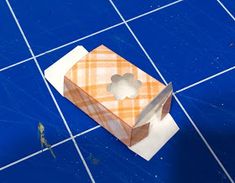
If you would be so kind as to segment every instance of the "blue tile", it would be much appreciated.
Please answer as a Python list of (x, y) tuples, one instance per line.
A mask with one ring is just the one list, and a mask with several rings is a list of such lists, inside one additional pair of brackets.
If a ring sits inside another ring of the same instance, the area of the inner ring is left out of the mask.
[(31, 57), (31, 56), (22, 37), (16, 24), (6, 4), (7, 3), (2, 2), (0, 8), (0, 15), (1, 19), (0, 26), (0, 48), (1, 52), (0, 57), (0, 68), (2, 68), (20, 61), (28, 58)]
[(176, 1), (174, 0), (154, 0), (142, 1), (130, 0), (126, 1), (120, 0), (113, 0), (114, 3), (117, 7), (124, 17), (126, 19), (132, 18), (139, 15), (147, 12), (158, 8), (166, 5), (170, 3), (172, 3)]
[[(235, 2), (232, 0), (220, 0), (221, 2), (228, 10), (233, 16), (234, 18), (235, 16)], [(223, 12), (226, 14), (226, 11)], [(227, 16), (229, 16), (228, 13)]]
[(10, 183), (21, 182), (30, 183), (28, 182), (40, 183), (44, 182), (45, 183), (64, 183), (66, 182), (71, 183), (75, 183), (79, 182), (86, 183), (90, 182), (88, 175), (72, 142), (67, 142), (64, 144), (53, 148), (56, 158), (54, 159), (51, 155), (49, 151), (44, 152), (31, 158), (13, 166), (6, 169), (0, 172), (0, 178), (2, 183)]
[(45, 127), (45, 134), (49, 143), (53, 144), (70, 136), (69, 135), (60, 116), (38, 71), (34, 62), (29, 62), (2, 72), (0, 72), (0, 94), (1, 98), (0, 103), (0, 133), (1, 131), (0, 140), (0, 167), (41, 149), (39, 136), (37, 126), (39, 121), (42, 122)]
[(224, 14), (217, 2), (193, 1), (186, 1), (172, 7), (152, 14), (137, 20), (129, 23), (135, 33), (162, 73), (168, 81), (173, 81), (174, 89), (179, 89), (218, 72), (228, 68), (234, 65), (235, 53), (235, 48), (234, 44), (235, 36), (235, 24), (231, 20), (231, 18)]
[(155, 182), (182, 183), (214, 182), (212, 183), (223, 182), (228, 182), (227, 178), (216, 162), (191, 125), (174, 101), (171, 113), (181, 129), (149, 162), (139, 157), (129, 150), (109, 133), (102, 128), (97, 129), (76, 139), (94, 177), (97, 182), (146, 182), (150, 183)]
[(235, 76), (235, 71), (230, 71), (230, 72), (208, 81), (199, 85), (195, 87), (182, 92), (178, 94), (179, 97), (182, 102), (195, 122), (201, 130), (212, 147), (224, 165), (232, 175), (235, 180), (235, 156), (234, 158), (235, 150), (234, 142), (235, 136), (235, 122), (235, 84), (234, 80)]
[(45, 0), (37, 1), (33, 2), (29, 0), (15, 1), (12, 0), (11, 3), (14, 10), (28, 38), (35, 53), (43, 52), (44, 51), (61, 45), (99, 30), (108, 27), (121, 21), (109, 2), (105, 0), (100, 0), (98, 4), (96, 0), (76, 1), (78, 0), (60, 1), (51, 1)]
[[(93, 49), (102, 44), (103, 44), (142, 69), (159, 80), (159, 76), (158, 76), (150, 63), (146, 58), (143, 53), (140, 49), (131, 35), (128, 31), (125, 26), (118, 27), (98, 35), (89, 38), (85, 40), (79, 42), (74, 45), (69, 46), (65, 48), (61, 49), (38, 58), (40, 66), (45, 69), (55, 62), (60, 58), (71, 50), (78, 45), (82, 45), (89, 51)], [(93, 127), (98, 124), (90, 118), (66, 99), (61, 96), (57, 91), (53, 89), (53, 93), (54, 93), (70, 126), (74, 134), (81, 132), (81, 130), (85, 130), (89, 128)]]

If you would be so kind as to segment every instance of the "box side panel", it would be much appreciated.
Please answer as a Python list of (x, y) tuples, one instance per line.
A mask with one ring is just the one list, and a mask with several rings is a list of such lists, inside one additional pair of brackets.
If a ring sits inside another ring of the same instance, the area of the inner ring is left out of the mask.
[(133, 128), (131, 136), (131, 143), (130, 141), (131, 145), (130, 146), (134, 145), (135, 144), (143, 139), (148, 135), (149, 129), (149, 124), (151, 123), (148, 123), (144, 125), (136, 128)]
[(169, 113), (171, 105), (172, 95), (171, 93), (165, 102), (162, 107), (162, 111), (161, 118), (162, 119)]
[(108, 110), (95, 100), (86, 93), (76, 85), (68, 79), (65, 76), (64, 81), (64, 97), (65, 97), (78, 107), (84, 112), (88, 115), (112, 134), (125, 144), (129, 146), (130, 146), (131, 134), (132, 128), (126, 124)]

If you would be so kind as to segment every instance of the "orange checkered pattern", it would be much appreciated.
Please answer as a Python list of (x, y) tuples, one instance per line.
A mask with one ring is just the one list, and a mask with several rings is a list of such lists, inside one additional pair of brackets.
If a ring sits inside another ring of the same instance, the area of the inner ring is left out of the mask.
[[(107, 121), (106, 115), (110, 115), (99, 109), (104, 108), (118, 119), (125, 122), (128, 126), (133, 127), (135, 126), (137, 118), (147, 104), (155, 98), (158, 94), (165, 86), (161, 83), (126, 60), (118, 55), (114, 52), (106, 47), (102, 45), (92, 51), (85, 56), (72, 67), (68, 72), (65, 77), (72, 82), (77, 86), (85, 93), (89, 96), (93, 98), (93, 101), (89, 100), (87, 102), (85, 95), (80, 102), (78, 106), (86, 110), (88, 114), (97, 120), (101, 120)], [(126, 73), (132, 73), (136, 80), (140, 80), (142, 84), (138, 91), (138, 96), (132, 99), (128, 98), (121, 100), (116, 100), (113, 95), (113, 94), (107, 91), (107, 85), (111, 83), (111, 77), (115, 74), (123, 75)], [(95, 106), (100, 105), (98, 108)]]
[(110, 112), (110, 111), (100, 104), (94, 99), (88, 95), (71, 81), (69, 79), (65, 78), (64, 91), (64, 96), (68, 99), (75, 105), (81, 109), (81, 110), (87, 114), (94, 120), (97, 122), (111, 133), (125, 144), (129, 146), (131, 145), (132, 128)]

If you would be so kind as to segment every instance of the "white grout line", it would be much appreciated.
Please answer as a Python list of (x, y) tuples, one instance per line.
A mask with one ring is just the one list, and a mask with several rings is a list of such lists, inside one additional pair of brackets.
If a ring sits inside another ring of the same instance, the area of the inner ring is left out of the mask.
[[(45, 148), (43, 149), (38, 151), (25, 157), (13, 162), (6, 165), (0, 168), (0, 172), (1, 171), (5, 169), (10, 167), (19, 163), (35, 156), (42, 153), (43, 152), (47, 151), (48, 149), (49, 148)], [(70, 140), (72, 139), (70, 138), (68, 138), (58, 143), (51, 146), (51, 148), (53, 148)]]
[[(104, 32), (119, 26), (124, 24), (124, 22), (119, 22), (121, 23), (118, 23), (104, 29), (100, 30), (88, 35), (81, 38), (79, 38), (75, 40), (60, 46), (44, 52), (40, 54), (36, 55), (36, 57), (39, 57), (46, 54), (57, 50), (65, 47), (80, 41), (96, 35)], [(155, 9), (139, 15), (134, 17), (127, 20), (128, 22), (133, 21), (140, 18), (148, 15), (163, 9), (178, 3), (184, 1), (182, 0), (177, 0), (177, 1), (170, 3)]]
[(124, 24), (123, 22), (119, 23), (118, 23), (106, 28), (95, 32), (81, 38), (79, 38), (77, 39), (62, 45), (46, 51), (35, 56), (38, 57), (39, 57), (49, 53), (60, 49), (68, 46), (83, 40), (88, 38), (99, 34), (107, 31), (114, 28)]
[(153, 13), (166, 8), (181, 2), (183, 2), (183, 0), (179, 0), (175, 1), (171, 3), (167, 4), (155, 9), (139, 15), (135, 17), (129, 19), (124, 22), (131, 22), (132, 21), (140, 18)]
[[(109, 30), (124, 24), (125, 23), (121, 22), (101, 30), (95, 32), (83, 37), (77, 39), (67, 43), (54, 48), (41, 53), (37, 55), (35, 55), (35, 58), (37, 58), (50, 53), (54, 51), (58, 50), (73, 44), (86, 39), (93, 36), (97, 35), (101, 33)], [(34, 59), (32, 58), (34, 57), (29, 57), (31, 58), (28, 58), (24, 60), (20, 61), (16, 63), (5, 67), (0, 69), (0, 72), (8, 69), (21, 64)]]
[(193, 87), (198, 85), (204, 82), (212, 79), (223, 74), (235, 69), (235, 66), (234, 66), (230, 68), (225, 70), (213, 75), (199, 81), (185, 87), (180, 89), (175, 92), (174, 93), (176, 94), (186, 90)]
[(220, 0), (217, 0), (217, 1), (221, 6), (234, 21), (235, 21), (235, 18), (232, 14), (223, 4)]
[(98, 125), (94, 127), (84, 131), (85, 132), (82, 132), (74, 136), (74, 138), (76, 138), (85, 134), (92, 131), (101, 127), (102, 126)]
[(8, 0), (6, 0), (6, 2), (13, 17), (16, 23), (23, 38), (33, 58), (36, 65), (47, 88), (49, 93), (50, 94), (57, 109), (62, 119), (67, 130), (68, 131), (78, 153), (88, 174), (92, 182), (95, 183), (95, 181), (83, 156), (74, 138), (72, 133), (64, 116), (53, 94), (44, 76), (39, 64), (38, 63), (37, 59), (34, 54), (29, 43), (21, 26)]
[(12, 64), (0, 69), (0, 72), (11, 68), (24, 63), (28, 61), (33, 60), (33, 57), (28, 58), (26, 59), (13, 64)]
[[(219, 160), (217, 156), (212, 149), (196, 125), (187, 112), (179, 100), (174, 93), (173, 96), (176, 100), (179, 105), (191, 123), (192, 125), (195, 129), (198, 134), (201, 138), (204, 143), (211, 153), (217, 162), (228, 178), (231, 182), (232, 183), (234, 183), (233, 179), (231, 177), (227, 171), (224, 167), (220, 160)], [(166, 85), (167, 83), (165, 79), (158, 69), (153, 61), (140, 42), (132, 30), (129, 26), (127, 22), (126, 22), (124, 18), (116, 6), (113, 2), (114, 1), (110, 0), (108, 1), (110, 2), (117, 13), (123, 21), (130, 32), (140, 47), (155, 69), (158, 74), (159, 74), (161, 78), (164, 82)]]
[(182, 104), (176, 96), (174, 93), (173, 95), (179, 105), (183, 111), (184, 113), (187, 117), (193, 126), (197, 133), (198, 133), (202, 140), (205, 144), (211, 153), (212, 155), (215, 159), (219, 165), (226, 175), (230, 181), (232, 183), (234, 183), (234, 181), (223, 165), (222, 163), (217, 156), (213, 150), (210, 146), (209, 144), (198, 128), (190, 116), (185, 109)]
[(166, 85), (167, 83), (166, 81), (158, 69), (155, 65), (153, 61), (142, 45), (139, 41), (138, 39), (132, 30), (129, 26), (128, 24), (123, 17), (119, 11), (116, 6), (113, 2), (114, 1), (110, 0), (109, 1), (112, 5), (113, 7), (116, 11), (126, 26), (136, 41), (144, 53), (151, 63), (154, 68), (160, 76), (162, 80), (163, 80)]
[[(24, 161), (28, 159), (44, 152), (48, 150), (48, 148), (45, 148), (41, 150), (31, 154), (25, 157), (11, 163), (4, 166), (0, 168), (0, 172), (1, 171), (12, 166)], [(77, 135), (74, 136), (74, 138), (76, 138), (92, 131), (100, 127), (100, 125), (98, 125), (94, 127), (89, 129), (77, 134)], [(66, 142), (73, 139), (72, 138), (72, 137), (65, 139), (51, 146), (51, 148), (54, 148), (65, 143)]]
[[(114, 28), (124, 24), (124, 22), (120, 22), (122, 23), (118, 23), (106, 28), (100, 30), (78, 39), (72, 41), (54, 48), (41, 53), (37, 55), (35, 55), (35, 58), (37, 58), (52, 52), (68, 46), (78, 42), (84, 40), (88, 38), (99, 34)], [(177, 0), (177, 1), (167, 4), (163, 6), (150, 11), (139, 15), (135, 17), (129, 19), (125, 22), (130, 22), (135, 20), (153, 13), (157, 11), (161, 10), (170, 6), (178, 3), (184, 1), (182, 0)], [(15, 66), (30, 60), (33, 60), (33, 57), (26, 59), (22, 61), (18, 62), (15, 64), (10, 65), (1, 69), (0, 68), (0, 72), (4, 70), (8, 69)]]

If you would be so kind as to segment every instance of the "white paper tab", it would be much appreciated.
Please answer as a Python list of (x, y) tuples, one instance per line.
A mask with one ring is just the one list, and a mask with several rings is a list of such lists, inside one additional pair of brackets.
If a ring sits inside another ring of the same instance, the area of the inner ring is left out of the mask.
[(44, 73), (45, 77), (62, 96), (64, 95), (64, 77), (68, 70), (77, 62), (89, 52), (82, 46), (78, 46), (75, 48), (60, 59), (45, 70)]
[(168, 114), (161, 120), (158, 119), (160, 118), (155, 115), (155, 117), (154, 115), (150, 122), (149, 132), (148, 136), (136, 144), (128, 148), (143, 158), (149, 161), (161, 148), (164, 144), (166, 144), (169, 139), (179, 130), (179, 128), (170, 114)]

